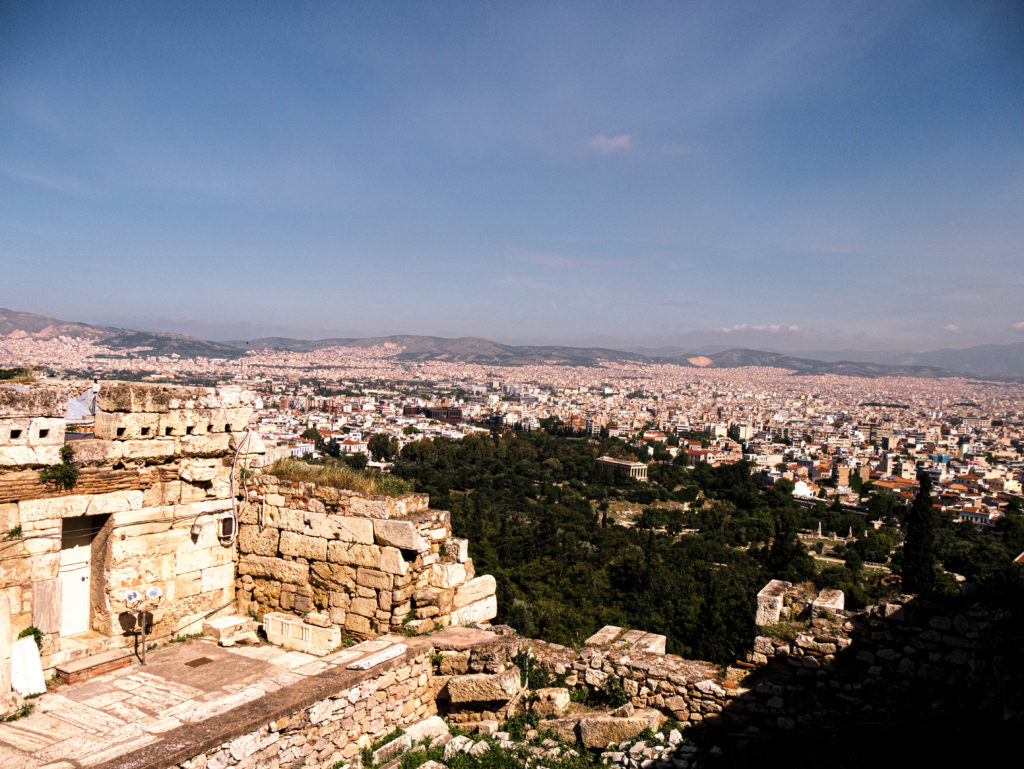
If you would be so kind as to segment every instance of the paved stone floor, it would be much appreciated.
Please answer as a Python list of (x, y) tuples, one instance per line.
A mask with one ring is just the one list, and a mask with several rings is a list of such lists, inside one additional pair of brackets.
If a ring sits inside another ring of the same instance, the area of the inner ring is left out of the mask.
[(333, 667), (346, 665), (400, 640), (388, 638), (363, 643), (322, 658), (273, 646), (244, 646), (221, 648), (211, 641), (195, 640), (149, 653), (145, 667), (134, 660), (132, 666), (77, 684), (59, 686), (32, 700), (36, 705), (31, 715), (18, 721), (0, 724), (0, 769), (71, 769), (94, 766), (158, 740), (161, 734), (188, 723), (197, 723)]

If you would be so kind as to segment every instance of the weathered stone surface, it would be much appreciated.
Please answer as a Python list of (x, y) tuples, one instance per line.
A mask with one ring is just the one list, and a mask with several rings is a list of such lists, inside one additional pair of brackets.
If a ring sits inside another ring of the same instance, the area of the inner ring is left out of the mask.
[(494, 618), (497, 614), (497, 604), (495, 596), (491, 596), (483, 600), (463, 607), (453, 611), (451, 615), (451, 623), (455, 625), (473, 624), (486, 622)]
[(61, 625), (61, 584), (59, 579), (49, 579), (44, 581), (38, 581), (33, 585), (32, 624), (46, 634), (59, 632)]
[(299, 618), (283, 613), (275, 612), (264, 615), (263, 624), (268, 640), (288, 648), (320, 656), (324, 656), (338, 647), (341, 641), (341, 633), (339, 628), (333, 626), (325, 628), (305, 623)]
[(661, 719), (660, 713), (655, 710), (637, 710), (631, 717), (600, 716), (591, 716), (580, 719), (579, 724), (580, 741), (586, 748), (603, 748), (610, 744), (616, 744), (634, 738), (646, 729), (656, 731)]
[(59, 445), (31, 447), (27, 446), (0, 446), (0, 466), (7, 467), (60, 464)]
[(165, 412), (173, 408), (194, 407), (195, 399), (213, 392), (207, 388), (187, 387), (121, 382), (105, 383), (101, 385), (97, 398), (97, 408), (109, 412)]
[(183, 480), (193, 483), (209, 482), (227, 470), (219, 459), (182, 459), (179, 465), (179, 477)]
[(256, 555), (245, 555), (240, 558), (238, 564), (238, 571), (240, 575), (248, 575), (276, 580), (287, 583), (301, 585), (307, 584), (309, 575), (309, 567), (306, 565), (280, 559)]
[(230, 434), (225, 433), (212, 433), (204, 435), (187, 435), (176, 439), (176, 453), (186, 456), (219, 456), (226, 455), (229, 451)]
[(430, 547), (413, 524), (407, 521), (376, 519), (373, 521), (374, 537), (377, 544), (406, 550), (421, 551), (426, 550)]
[(821, 616), (826, 612), (830, 613), (834, 615), (839, 612), (844, 610), (845, 606), (845, 597), (842, 590), (832, 589), (822, 589), (812, 604), (812, 618), (816, 618)]
[(140, 413), (98, 412), (95, 417), (94, 434), (97, 439), (108, 440), (149, 439), (158, 437), (159, 415), (150, 413)]
[(455, 676), (449, 679), (446, 690), (452, 703), (508, 701), (521, 689), (520, 678), (520, 672), (517, 667), (513, 666), (501, 673), (495, 674), (475, 674)]
[(538, 689), (535, 694), (536, 698), (532, 707), (533, 711), (543, 718), (562, 716), (570, 706), (570, 693), (568, 689), (556, 687)]
[(249, 553), (266, 556), (274, 556), (278, 553), (279, 530), (273, 527), (266, 527), (262, 529), (257, 525), (251, 524), (240, 524), (238, 544), (240, 553)]
[(288, 531), (283, 531), (280, 536), (279, 549), (282, 554), (322, 561), (327, 560), (327, 540), (303, 535)]
[(221, 646), (229, 647), (241, 642), (258, 643), (256, 622), (247, 617), (233, 616), (211, 618), (204, 622), (202, 631), (204, 636), (213, 639)]
[(483, 575), (465, 583), (457, 588), (454, 598), (454, 607), (458, 609), (483, 600), (496, 594), (496, 582), (494, 577), (490, 575)]
[(465, 565), (460, 563), (453, 564), (449, 563), (436, 563), (431, 566), (429, 578), (430, 585), (441, 588), (455, 588), (467, 581), (467, 575)]
[(792, 583), (780, 580), (771, 580), (757, 595), (757, 611), (755, 621), (758, 626), (778, 623), (785, 593), (793, 587)]
[(151, 440), (147, 439), (119, 441), (121, 459), (128, 460), (145, 460), (168, 459), (174, 456), (176, 448), (174, 439), (163, 438)]
[(380, 548), (374, 545), (365, 545), (336, 541), (328, 542), (327, 559), (333, 562), (356, 566), (360, 566), (378, 569), (381, 561)]
[(0, 417), (46, 417), (63, 418), (67, 411), (67, 388), (50, 386), (31, 386), (1, 385), (0, 390)]
[(398, 576), (403, 576), (408, 573), (409, 566), (403, 557), (402, 553), (399, 549), (392, 547), (382, 547), (379, 564), (380, 571)]
[(550, 719), (542, 721), (539, 725), (538, 730), (545, 732), (549, 732), (557, 738), (568, 743), (576, 743), (578, 738), (579, 717), (571, 718)]

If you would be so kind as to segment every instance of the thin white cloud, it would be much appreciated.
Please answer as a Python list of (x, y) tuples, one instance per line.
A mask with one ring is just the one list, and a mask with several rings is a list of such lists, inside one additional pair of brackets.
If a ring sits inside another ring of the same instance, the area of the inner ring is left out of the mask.
[(602, 134), (591, 139), (588, 144), (588, 148), (593, 151), (603, 154), (630, 149), (633, 141), (633, 136), (630, 134), (624, 134), (613, 136)]
[(720, 332), (727, 333), (750, 331), (771, 333), (796, 332), (800, 330), (799, 325), (767, 324), (754, 324), (740, 323), (732, 326), (722, 327), (718, 329)]
[(1024, 321), (1023, 321), (1012, 324), (1012, 328), (1019, 331), (1024, 331)]
[(961, 331), (961, 329), (958, 325), (954, 324), (947, 324), (943, 329), (949, 332), (957, 333)]

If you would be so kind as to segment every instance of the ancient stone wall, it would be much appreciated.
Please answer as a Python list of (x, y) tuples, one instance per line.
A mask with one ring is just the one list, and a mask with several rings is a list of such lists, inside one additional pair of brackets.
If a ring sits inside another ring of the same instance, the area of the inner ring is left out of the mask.
[[(152, 614), (151, 635), (155, 641), (200, 630), (202, 617), (234, 603), (234, 543), (219, 538), (219, 519), (231, 513), (230, 480), (232, 459), (251, 416), (250, 397), (238, 388), (190, 388), (104, 382), (99, 391), (94, 438), (67, 437), (80, 478), (70, 490), (40, 481), (38, 466), (58, 464), (65, 437), (66, 390), (55, 387), (0, 388), (0, 568), (0, 589), (9, 600), (14, 635), (31, 625), (43, 632), (43, 667), (50, 668), (76, 658), (135, 644), (136, 621), (125, 610), (124, 598), (128, 589), (160, 588), (163, 602)], [(69, 531), (82, 529), (87, 552), (80, 580), (89, 582), (87, 632), (70, 634), (62, 625), (68, 554)], [(251, 452), (261, 451), (258, 441), (252, 441)]]
[(484, 622), (496, 616), (495, 581), (490, 575), (477, 577), (464, 540), (452, 537), (449, 512), (429, 509), (427, 495), (413, 493), (399, 498), (373, 497), (310, 483), (289, 482), (264, 474), (254, 480), (254, 492), (241, 511), (237, 589), (241, 608), (261, 616), (267, 612), (282, 611), (303, 614), (313, 611), (327, 615), (332, 623), (360, 636), (396, 632), (425, 633), (437, 627)]
[(429, 654), (421, 654), (379, 675), (371, 677), (350, 689), (339, 692), (267, 723), (252, 731), (205, 749), (202, 753), (175, 765), (179, 769), (206, 769), (217, 767), (312, 766), (332, 767), (336, 762), (351, 760), (374, 739), (393, 730), (414, 724), (436, 713), (430, 682)]

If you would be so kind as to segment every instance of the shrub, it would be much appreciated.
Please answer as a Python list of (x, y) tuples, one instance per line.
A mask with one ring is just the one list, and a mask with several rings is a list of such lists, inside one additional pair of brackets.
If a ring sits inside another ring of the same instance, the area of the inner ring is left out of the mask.
[(42, 469), (39, 474), (39, 479), (41, 483), (53, 485), (60, 489), (69, 490), (73, 489), (77, 482), (79, 475), (79, 468), (73, 463), (74, 455), (73, 448), (66, 444), (60, 448), (61, 464)]
[(766, 625), (761, 628), (761, 632), (767, 636), (781, 642), (788, 643), (795, 641), (798, 635), (798, 630), (789, 623), (780, 622), (770, 625)]
[(348, 490), (366, 494), (390, 496), (402, 496), (411, 492), (410, 484), (392, 475), (385, 475), (377, 472), (357, 470), (338, 462), (321, 465), (310, 464), (293, 459), (280, 459), (267, 468), (266, 472), (283, 480), (299, 482), (311, 482), (319, 485)]

